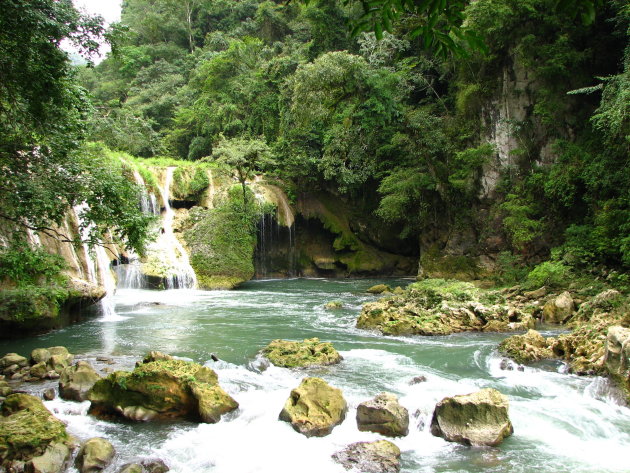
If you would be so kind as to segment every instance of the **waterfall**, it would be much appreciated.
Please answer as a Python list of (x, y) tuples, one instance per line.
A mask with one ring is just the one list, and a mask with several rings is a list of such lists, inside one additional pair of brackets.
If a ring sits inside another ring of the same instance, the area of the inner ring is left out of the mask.
[(110, 260), (107, 255), (106, 250), (103, 246), (97, 245), (92, 252), (85, 241), (87, 240), (91, 225), (83, 226), (82, 212), (89, 207), (85, 202), (72, 208), (79, 225), (82, 241), (83, 251), (87, 268), (87, 277), (88, 281), (96, 285), (103, 285), (105, 289), (106, 293), (100, 303), (101, 310), (103, 314), (103, 320), (113, 320), (118, 318), (115, 312), (113, 298), (116, 286), (116, 283), (110, 267)]
[(134, 169), (133, 175), (137, 185), (139, 185), (142, 189), (140, 204), (141, 209), (143, 213), (151, 215), (159, 215), (159, 208), (157, 203), (157, 199), (154, 193), (147, 191), (146, 184), (144, 180), (138, 171)]
[(188, 288), (195, 288), (197, 283), (195, 273), (189, 262), (188, 254), (173, 232), (173, 225), (175, 213), (170, 205), (169, 197), (172, 180), (175, 167), (169, 167), (166, 171), (166, 175), (164, 185), (160, 190), (164, 208), (162, 223), (162, 228), (157, 243), (159, 247), (164, 253), (165, 259), (164, 263), (169, 267), (165, 277), (167, 289)]

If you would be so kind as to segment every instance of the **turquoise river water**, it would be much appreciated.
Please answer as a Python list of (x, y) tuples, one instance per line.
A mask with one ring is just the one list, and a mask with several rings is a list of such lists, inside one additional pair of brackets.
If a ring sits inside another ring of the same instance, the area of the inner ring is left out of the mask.
[[(506, 334), (469, 333), (442, 337), (385, 337), (353, 327), (362, 304), (375, 298), (364, 292), (376, 280), (291, 280), (251, 281), (238, 290), (209, 292), (192, 290), (152, 291), (120, 288), (113, 298), (115, 313), (96, 314), (81, 323), (42, 336), (0, 343), (0, 353), (15, 351), (26, 356), (33, 348), (62, 345), (101, 369), (110, 366), (95, 360), (98, 355), (113, 358), (115, 369), (128, 369), (149, 350), (159, 350), (210, 366), (217, 371), (221, 385), (239, 402), (240, 408), (213, 425), (184, 422), (137, 423), (100, 421), (85, 414), (90, 404), (52, 400), (45, 404), (68, 425), (69, 431), (82, 440), (98, 435), (110, 439), (117, 451), (115, 463), (106, 470), (110, 473), (137, 457), (163, 458), (174, 473), (285, 473), (343, 472), (343, 468), (332, 461), (330, 455), (352, 442), (377, 440), (380, 435), (357, 431), (355, 418), (357, 405), (383, 391), (395, 392), (412, 417), (409, 436), (393, 440), (402, 451), (402, 472), (498, 472), (504, 473), (556, 472), (589, 473), (630, 472), (630, 410), (615, 403), (606, 379), (565, 375), (561, 365), (548, 365), (508, 371), (501, 370), (497, 344)], [(484, 387), (494, 387), (508, 396), (515, 433), (497, 448), (473, 448), (447, 442), (430, 434), (428, 427), (435, 404), (446, 396), (469, 393)], [(319, 376), (342, 390), (350, 408), (345, 421), (325, 438), (306, 438), (286, 424), (277, 417), (290, 391), (307, 375)], [(271, 340), (281, 338), (298, 340), (313, 337), (332, 342), (345, 359), (337, 366), (304, 371), (267, 367), (257, 354)], [(324, 310), (325, 302), (343, 300), (344, 309), (333, 311)], [(31, 392), (40, 392), (53, 382), (28, 386)], [(410, 379), (423, 374), (428, 381), (411, 386)], [(211, 362), (211, 354), (216, 354), (221, 361)], [(409, 281), (388, 281), (404, 285)]]

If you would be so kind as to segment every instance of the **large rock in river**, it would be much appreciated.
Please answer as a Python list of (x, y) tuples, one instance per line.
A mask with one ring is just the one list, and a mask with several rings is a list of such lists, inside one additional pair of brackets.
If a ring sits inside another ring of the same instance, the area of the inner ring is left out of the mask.
[(379, 393), (374, 399), (358, 404), (356, 418), (359, 431), (367, 431), (376, 432), (390, 437), (405, 436), (408, 434), (409, 417), (408, 410), (399, 404), (397, 396), (391, 393)]
[(275, 340), (262, 350), (263, 355), (272, 363), (276, 366), (285, 367), (303, 367), (329, 365), (338, 363), (342, 360), (341, 356), (329, 342), (322, 342), (317, 338), (310, 338), (301, 342), (295, 341), (279, 340)]
[(112, 444), (106, 439), (96, 437), (90, 439), (84, 443), (79, 452), (76, 459), (75, 464), (80, 473), (98, 473), (107, 467), (111, 462), (115, 454), (115, 450)]
[(133, 372), (115, 372), (107, 377), (96, 382), (88, 394), (88, 399), (92, 402), (90, 413), (97, 415), (117, 414), (132, 420), (150, 420), (160, 418), (189, 418), (209, 423), (217, 422), (222, 415), (237, 408), (239, 404), (219, 386), (217, 374), (211, 369), (192, 362), (173, 360), (159, 360), (141, 364), (135, 368)]
[(474, 393), (445, 398), (436, 405), (431, 422), (431, 433), (448, 441), (457, 442), (467, 445), (484, 446), (497, 446), (507, 437), (513, 433), (513, 427), (508, 416), (508, 398), (496, 390), (487, 388)]
[(330, 434), (333, 428), (344, 420), (347, 409), (347, 404), (340, 390), (330, 386), (323, 379), (312, 377), (303, 378), (301, 383), (297, 388), (293, 389), (280, 414), (279, 419), (291, 423), (294, 429), (308, 437), (313, 436), (321, 437)]
[(39, 399), (29, 395), (19, 393), (8, 396), (0, 408), (0, 465), (11, 471), (13, 465), (25, 465), (27, 471), (54, 473), (62, 471), (70, 455), (69, 440), (64, 424), (50, 413)]
[(357, 471), (363, 473), (398, 473), (400, 470), (400, 464), (399, 460), (401, 453), (399, 448), (391, 442), (384, 440), (380, 440), (373, 442), (359, 442), (351, 444), (343, 450), (332, 455), (332, 458), (339, 463), (347, 470)]
[(100, 378), (98, 374), (93, 368), (89, 362), (85, 361), (78, 361), (75, 365), (67, 368), (61, 373), (59, 385), (59, 393), (62, 398), (70, 400), (81, 401), (87, 400), (87, 394), (94, 385)]

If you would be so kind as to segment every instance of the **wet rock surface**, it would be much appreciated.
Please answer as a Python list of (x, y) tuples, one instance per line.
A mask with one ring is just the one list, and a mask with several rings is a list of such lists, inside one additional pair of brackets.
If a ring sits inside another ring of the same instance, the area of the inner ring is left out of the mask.
[(320, 378), (309, 377), (304, 379), (298, 387), (292, 390), (280, 414), (279, 419), (290, 423), (296, 431), (309, 437), (314, 436), (321, 437), (330, 434), (333, 428), (344, 420), (347, 410), (347, 404), (340, 390), (331, 386)]
[(448, 441), (477, 446), (496, 446), (513, 433), (513, 427), (508, 415), (508, 398), (494, 389), (483, 389), (474, 393), (445, 398), (436, 405), (431, 422), (431, 433)]

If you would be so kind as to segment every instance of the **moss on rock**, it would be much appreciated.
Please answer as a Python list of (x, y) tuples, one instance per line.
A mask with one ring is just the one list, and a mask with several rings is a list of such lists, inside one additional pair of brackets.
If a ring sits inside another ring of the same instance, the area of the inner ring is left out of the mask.
[(330, 386), (323, 379), (310, 377), (304, 379), (297, 388), (293, 389), (280, 414), (279, 419), (291, 423), (294, 429), (308, 437), (313, 436), (321, 437), (330, 434), (333, 428), (344, 420), (347, 409), (347, 404), (340, 390)]
[[(89, 412), (98, 415), (116, 414), (132, 419), (173, 418), (181, 417), (199, 419), (205, 422), (216, 422), (222, 413), (235, 409), (238, 405), (231, 397), (218, 388), (218, 377), (213, 370), (195, 363), (173, 359), (161, 359), (141, 364), (135, 368), (133, 372), (114, 372), (106, 378), (97, 381), (88, 394), (88, 399), (93, 402)], [(201, 398), (201, 394), (212, 394), (212, 399)], [(217, 401), (217, 394), (222, 398)]]
[(64, 424), (50, 413), (39, 399), (27, 394), (18, 393), (8, 396), (0, 408), (0, 463), (6, 465), (13, 461), (28, 461), (34, 458), (45, 454), (48, 447), (57, 444), (66, 444), (69, 440)]
[(195, 207), (191, 210), (183, 236), (190, 251), (190, 263), (196, 273), (199, 287), (205, 289), (230, 289), (241, 283), (250, 279), (254, 274), (253, 256), (256, 243), (255, 227), (253, 223), (253, 218), (242, 210), (232, 196), (229, 200), (215, 208), (207, 210)]
[(443, 335), (466, 331), (495, 331), (518, 330), (529, 328), (534, 322), (529, 314), (507, 304), (504, 297), (496, 291), (483, 291), (469, 283), (437, 279), (423, 281), (412, 284), (407, 289), (374, 302), (365, 304), (357, 321), (357, 328), (377, 330), (386, 335)]
[(282, 340), (275, 340), (262, 350), (263, 355), (268, 358), (270, 362), (276, 366), (291, 368), (298, 367), (303, 367), (329, 365), (338, 363), (342, 360), (341, 356), (329, 342), (320, 342), (318, 338), (306, 339), (303, 342)]

